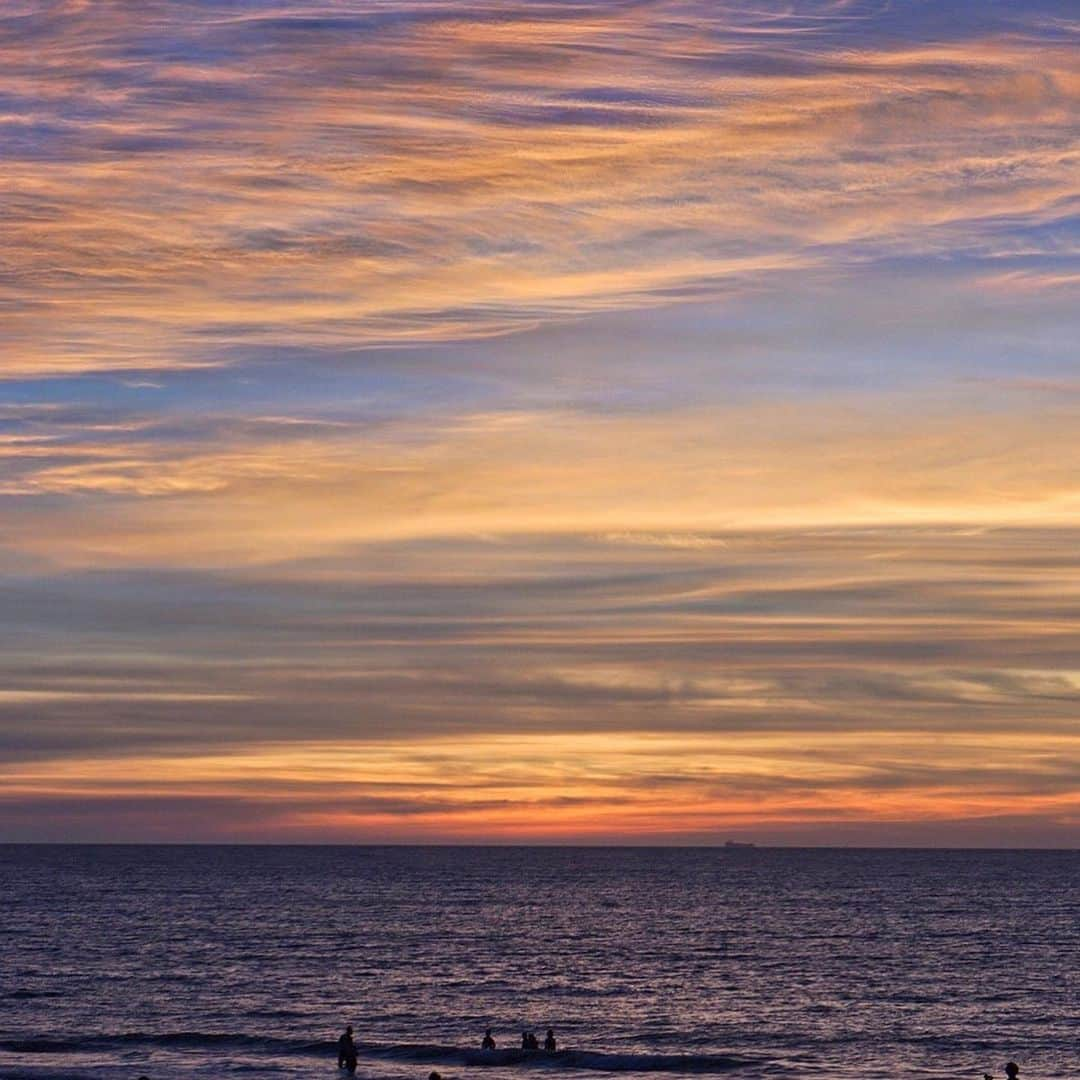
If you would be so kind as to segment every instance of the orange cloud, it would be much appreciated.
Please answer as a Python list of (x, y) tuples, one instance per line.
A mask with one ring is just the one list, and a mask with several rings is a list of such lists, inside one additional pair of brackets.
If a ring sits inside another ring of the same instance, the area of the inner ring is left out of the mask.
[[(1057, 760), (1080, 760), (1076, 737), (1011, 735), (948, 736), (876, 731), (806, 736), (796, 748), (787, 734), (742, 735), (737, 741), (704, 735), (647, 735), (632, 733), (479, 736), (321, 745), (247, 747), (241, 753), (210, 757), (92, 759), (4, 768), (5, 801), (63, 795), (93, 802), (160, 797), (264, 802), (279, 836), (297, 833), (368, 837), (408, 824), (419, 836), (527, 839), (531, 837), (664, 836), (799, 823), (811, 813), (820, 824), (854, 821), (883, 823), (983, 817), (1006, 813), (1061, 817), (1080, 808), (1076, 792), (1039, 791), (1040, 773), (1053, 780)], [(455, 779), (468, 774), (468, 786)]]
[[(52, 19), (28, 54), (16, 41), (0, 59), (0, 86), (9, 102), (3, 312), (8, 376), (142, 368), (189, 368), (224, 363), (233, 349), (261, 344), (360, 347), (484, 337), (559, 318), (729, 291), (796, 270), (820, 276), (898, 256), (928, 258), (963, 248), (994, 258), (1016, 231), (1059, 222), (1076, 183), (1071, 124), (1079, 92), (1070, 47), (1034, 35), (985, 33), (905, 47), (881, 43), (869, 27), (858, 48), (795, 16), (767, 23), (724, 8), (673, 20), (662, 5), (517, 18), (483, 4), (331, 37), (249, 17), (198, 17), (164, 30), (126, 11), (121, 23), (102, 11)], [(155, 55), (155, 33), (183, 37), (191, 60)]]
[(30, 532), (8, 526), (25, 548), (69, 565), (140, 563), (260, 562), (340, 550), (357, 543), (459, 534), (640, 533), (679, 536), (763, 528), (917, 524), (1072, 525), (1080, 512), (1079, 466), (1068, 400), (1056, 406), (1055, 417), (1000, 416), (992, 426), (914, 397), (907, 411), (893, 398), (867, 401), (864, 409), (755, 404), (648, 416), (602, 417), (555, 412), (483, 414), (457, 418), (445, 424), (384, 426), (367, 439), (348, 428), (269, 441), (262, 426), (257, 433), (180, 453), (173, 445), (124, 439), (105, 444), (89, 436), (66, 448), (72, 462), (56, 461), (62, 451), (16, 443), (0, 449), (19, 470), (6, 486), (8, 495), (111, 496), (110, 513), (71, 530), (61, 523), (83, 511), (78, 500), (35, 509)]
[(1078, 404), (1071, 374), (1077, 26), (1034, 22), (1022, 11), (832, 4), (767, 11), (720, 4), (512, 5), (485, 0), (414, 5), (394, 17), (342, 3), (325, 22), (268, 1), (188, 10), (67, 3), (0, 13), (0, 135), (4, 157), (4, 241), (0, 265), (0, 543), (0, 817), (26, 836), (39, 820), (106, 836), (113, 812), (133, 837), (336, 838), (713, 838), (724, 829), (823, 830), (954, 821), (990, 838), (1003, 815), (1024, 818), (1042, 841), (1061, 836), (1076, 812)]

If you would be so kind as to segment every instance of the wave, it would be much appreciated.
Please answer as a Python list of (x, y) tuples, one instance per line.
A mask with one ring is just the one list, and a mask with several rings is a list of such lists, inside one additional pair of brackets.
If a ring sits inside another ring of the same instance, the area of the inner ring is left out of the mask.
[(435, 1045), (409, 1044), (393, 1046), (357, 1043), (357, 1048), (361, 1056), (414, 1062), (420, 1064), (442, 1064), (468, 1066), (528, 1067), (616, 1072), (659, 1072), (705, 1074), (726, 1072), (757, 1062), (737, 1055), (612, 1053), (577, 1049), (566, 1049), (552, 1053), (511, 1048), (488, 1051)]
[[(44, 1037), (27, 1039), (0, 1039), (0, 1051), (27, 1054), (62, 1054), (85, 1053), (138, 1046), (185, 1049), (233, 1049), (264, 1050), (273, 1044), (291, 1045), (284, 1041), (237, 1034), (182, 1032), (154, 1034), (137, 1032), (86, 1036), (76, 1039), (61, 1039)], [(281, 1053), (280, 1047), (275, 1047), (276, 1052)]]
[(687, 1054), (652, 1054), (610, 1053), (571, 1049), (550, 1054), (543, 1052), (515, 1050), (487, 1052), (466, 1052), (466, 1065), (521, 1065), (615, 1072), (652, 1072), (710, 1074), (730, 1071), (756, 1062), (735, 1055)]
[[(491, 1051), (434, 1044), (382, 1044), (357, 1042), (359, 1057), (446, 1066), (496, 1066), (614, 1072), (648, 1072), (682, 1074), (718, 1074), (761, 1062), (757, 1060), (730, 1054), (675, 1054), (611, 1053), (570, 1048), (552, 1053), (509, 1048)], [(92, 1035), (79, 1039), (0, 1039), (0, 1051), (24, 1054), (76, 1054), (137, 1047), (184, 1050), (237, 1051), (252, 1055), (334, 1057), (337, 1042), (277, 1039), (236, 1033), (173, 1032), (169, 1033), (131, 1033)]]
[(101, 1080), (101, 1075), (73, 1073), (66, 1069), (61, 1073), (52, 1074), (35, 1069), (31, 1071), (10, 1070), (5, 1068), (2, 1075), (4, 1080), (47, 1080), (51, 1076), (55, 1076), (56, 1080)]

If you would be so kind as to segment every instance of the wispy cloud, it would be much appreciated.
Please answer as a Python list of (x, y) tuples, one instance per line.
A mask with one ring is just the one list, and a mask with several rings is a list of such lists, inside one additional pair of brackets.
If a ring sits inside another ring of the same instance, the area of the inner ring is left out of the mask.
[[(919, 396), (890, 395), (843, 404), (760, 404), (600, 417), (575, 411), (486, 413), (370, 424), (203, 420), (182, 438), (166, 423), (147, 429), (78, 432), (0, 446), (4, 492), (26, 504), (7, 524), (9, 541), (63, 563), (139, 563), (258, 562), (329, 553), (360, 542), (478, 533), (505, 534), (586, 531), (677, 545), (702, 545), (701, 535), (747, 528), (920, 524), (1075, 525), (1080, 510), (1074, 400), (1061, 397), (1053, 421), (1019, 412), (995, 416), (993, 424)], [(108, 496), (110, 515), (86, 521), (81, 496)], [(138, 537), (136, 550), (124, 537)]]
[(0, 13), (0, 833), (23, 838), (712, 839), (732, 831), (785, 840), (988, 842), (1062, 843), (1077, 818), (1078, 486), (1076, 20), (1064, 2), (929, 4), (433, 0), (99, 4), (15, 2)]
[[(728, 534), (723, 547), (624, 544), (589, 536), (367, 547), (353, 557), (275, 566), (259, 573), (95, 572), (6, 582), (0, 632), (10, 642), (2, 676), (13, 689), (0, 698), (5, 811), (13, 822), (32, 806), (62, 815), (62, 800), (80, 795), (93, 815), (182, 800), (175, 836), (199, 820), (199, 836), (375, 837), (610, 836), (702, 837), (735, 828), (798, 829), (813, 819), (824, 837), (832, 826), (972, 821), (965, 838), (992, 842), (996, 814), (1027, 814), (1051, 840), (1076, 806), (1078, 751), (1074, 720), (1080, 696), (1076, 625), (1075, 531), (884, 529)], [(267, 812), (245, 825), (253, 804)]]
[[(952, 816), (962, 819), (994, 814), (1007, 799), (1010, 814), (1038, 814), (1064, 819), (1079, 808), (1075, 789), (1080, 762), (1076, 737), (1033, 738), (930, 739), (873, 731), (857, 736), (810, 736), (803, 751), (793, 755), (785, 736), (754, 736), (726, 746), (708, 738), (622, 735), (535, 737), (523, 735), (339, 744), (307, 743), (304, 748), (248, 746), (241, 755), (91, 760), (65, 765), (7, 767), (2, 802), (50, 811), (50, 797), (81, 794), (142, 818), (160, 797), (188, 828), (192, 814), (203, 819), (201, 836), (238, 838), (263, 835), (267, 822), (251, 822), (244, 808), (263, 807), (278, 835), (293, 837), (392, 835), (404, 826), (408, 835), (602, 838), (629, 828), (652, 840), (705, 830), (782, 827), (802, 821), (808, 811), (822, 822), (909, 822)], [(873, 737), (884, 760), (871, 766), (852, 753), (853, 744)], [(446, 779), (464, 769), (473, 778), (467, 789)], [(217, 812), (219, 825), (209, 828), (207, 809)]]
[[(226, 4), (13, 9), (0, 21), (6, 197), (3, 289), (7, 374), (215, 365), (237, 344), (355, 346), (442, 341), (505, 333), (543, 320), (741, 290), (778, 275), (845, 273), (895, 256), (1006, 258), (1019, 244), (1035, 258), (1061, 253), (1047, 229), (1065, 230), (1075, 210), (1075, 37), (1068, 25), (994, 7), (968, 23), (913, 10), (908, 21), (859, 5), (777, 9), (678, 3), (522, 6), (424, 3), (296, 9), (270, 0), (241, 10)], [(1057, 273), (1026, 269), (1025, 288), (1058, 282)]]

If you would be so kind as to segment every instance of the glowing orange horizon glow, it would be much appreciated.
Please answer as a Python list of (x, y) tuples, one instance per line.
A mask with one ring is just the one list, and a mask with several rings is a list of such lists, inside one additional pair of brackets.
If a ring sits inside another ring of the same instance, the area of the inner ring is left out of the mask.
[[(41, 768), (29, 764), (2, 769), (5, 798), (69, 797), (123, 801), (156, 797), (260, 804), (278, 834), (358, 839), (401, 828), (405, 814), (410, 834), (447, 841), (483, 838), (666, 837), (797, 824), (811, 811), (819, 822), (953, 822), (1001, 815), (1005, 799), (1009, 814), (1045, 815), (1066, 825), (1080, 810), (1080, 797), (1074, 791), (1049, 794), (1026, 791), (1008, 778), (1010, 769), (1052, 773), (1054, 759), (1080, 752), (1080, 734), (1031, 736), (1003, 733), (964, 736), (880, 730), (861, 733), (804, 733), (795, 748), (788, 733), (741, 738), (727, 750), (709, 736), (613, 732), (602, 735), (513, 735), (247, 747), (232, 754), (74, 760)], [(885, 792), (874, 787), (884, 759), (925, 770), (926, 779)], [(949, 780), (951, 769), (969, 760), (980, 751), (979, 771), (987, 778), (981, 793)], [(225, 821), (218, 837), (248, 836)], [(455, 779), (467, 773), (467, 787)]]

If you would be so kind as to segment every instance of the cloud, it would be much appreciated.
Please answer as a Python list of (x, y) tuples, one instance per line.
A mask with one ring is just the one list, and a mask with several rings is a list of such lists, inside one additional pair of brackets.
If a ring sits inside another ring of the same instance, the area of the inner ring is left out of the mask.
[[(29, 810), (53, 814), (73, 792), (141, 821), (169, 807), (173, 826), (191, 830), (191, 813), (205, 819), (207, 807), (217, 808), (222, 827), (196, 822), (200, 836), (260, 835), (267, 826), (247, 822), (244, 806), (267, 806), (277, 833), (368, 836), (406, 820), (446, 835), (497, 835), (508, 828), (518, 835), (596, 835), (614, 829), (641, 828), (654, 838), (680, 831), (743, 825), (748, 817), (763, 826), (799, 821), (807, 809), (821, 820), (903, 822), (953, 814), (961, 820), (995, 812), (1007, 798), (1010, 814), (1043, 813), (1050, 821), (1076, 811), (1077, 739), (1032, 740), (1018, 737), (982, 740), (900, 737), (881, 731), (871, 734), (885, 753), (901, 755), (892, 768), (868, 767), (852, 751), (866, 735), (817, 736), (802, 752), (792, 752), (786, 736), (758, 736), (724, 744), (710, 738), (625, 735), (510, 735), (323, 745), (310, 741), (303, 747), (248, 746), (241, 755), (87, 760), (43, 770), (32, 764), (5, 768), (3, 801), (19, 817)], [(467, 788), (446, 781), (464, 767), (473, 779)], [(990, 753), (978, 766), (969, 763), (975, 745)], [(50, 791), (61, 797), (50, 805)]]
[[(1061, 250), (1045, 232), (1066, 227), (1072, 193), (1073, 29), (1030, 12), (938, 20), (913, 12), (902, 27), (893, 12), (823, 7), (773, 15), (703, 4), (604, 4), (515, 10), (492, 4), (399, 4), (378, 12), (341, 8), (307, 17), (269, 0), (240, 12), (228, 5), (157, 5), (132, 12), (8, 13), (0, 90), (8, 133), (4, 270), (0, 283), (8, 376), (127, 369), (190, 369), (219, 364), (238, 345), (358, 347), (485, 338), (555, 319), (757, 288), (763, 280), (845, 273), (901, 255), (928, 261), (973, 252), (984, 265), (1022, 246), (1036, 260)], [(1024, 289), (1059, 288), (1060, 272), (1028, 266)]]
[[(586, 532), (657, 536), (686, 545), (741, 529), (934, 524), (1072, 526), (1080, 509), (1074, 401), (1059, 396), (1053, 418), (1016, 412), (998, 414), (991, 423), (919, 393), (833, 403), (751, 403), (603, 416), (572, 410), (483, 412), (385, 421), (268, 423), (263, 419), (199, 418), (180, 435), (162, 422), (138, 421), (82, 431), (37, 422), (20, 433), (33, 439), (0, 445), (0, 483), (12, 506), (4, 532), (7, 542), (63, 565), (236, 565), (334, 553), (356, 543), (484, 533), (490, 535)], [(83, 499), (107, 498), (109, 513), (86, 518)]]
[(999, 826), (1025, 842), (1058, 843), (1076, 817), (1078, 451), (1075, 340), (1077, 24), (1061, 4), (720, 6), (691, 0), (533, 4), (397, 0), (376, 6), (153, 2), (134, 6), (8, 4), (0, 15), (0, 129), (5, 155), (4, 244), (0, 259), (0, 829), (20, 838), (711, 840), (729, 833), (779, 839), (993, 842)]
[(723, 545), (630, 545), (591, 534), (369, 545), (329, 558), (226, 571), (110, 570), (7, 579), (2, 592), (0, 734), (6, 828), (23, 837), (51, 835), (79, 795), (93, 822), (128, 812), (133, 836), (146, 807), (144, 836), (412, 839), (607, 837), (702, 838), (738, 828), (792, 838), (812, 820), (821, 839), (877, 824), (890, 837), (934, 818), (956, 822), (954, 835), (991, 841), (995, 814), (1019, 814), (1052, 839), (1075, 804), (1080, 753), (1073, 720), (1080, 695), (1074, 593), (1060, 571), (1074, 563), (1075, 530), (878, 528), (729, 533)]

